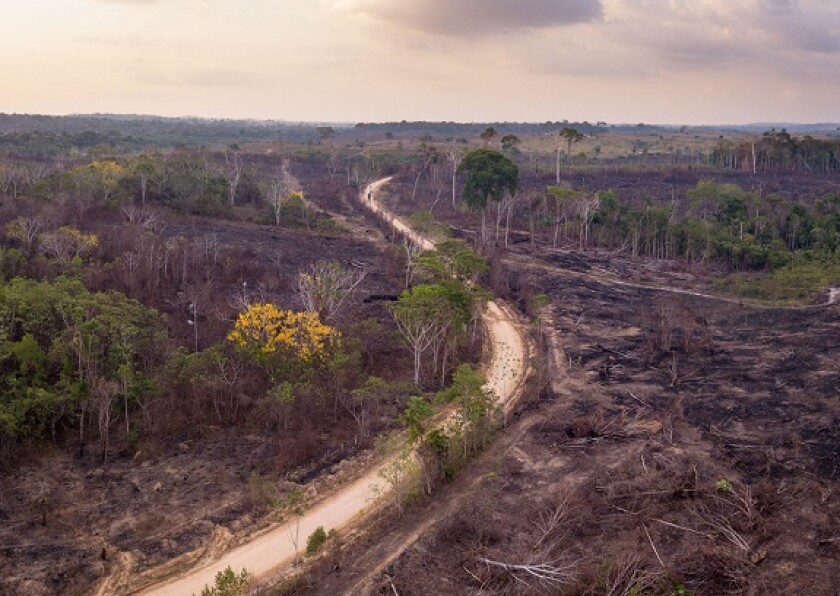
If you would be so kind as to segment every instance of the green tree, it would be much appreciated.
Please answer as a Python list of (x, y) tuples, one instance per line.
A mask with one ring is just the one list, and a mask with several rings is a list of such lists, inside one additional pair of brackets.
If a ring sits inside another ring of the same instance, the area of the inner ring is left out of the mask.
[(419, 396), (415, 396), (410, 398), (406, 408), (400, 418), (400, 422), (407, 427), (409, 434), (409, 438), (412, 442), (420, 439), (426, 434), (426, 422), (434, 415), (434, 410), (431, 404), (425, 399)]
[(480, 134), (480, 138), (484, 141), (486, 147), (493, 139), (498, 135), (498, 133), (493, 126), (487, 128)]
[(521, 139), (516, 135), (512, 134), (508, 134), (501, 138), (501, 146), (503, 151), (511, 153), (515, 153), (519, 150), (517, 149), (521, 142)]
[[(79, 281), (61, 278), (51, 282), (38, 282), (19, 278), (0, 286), (0, 427), (0, 442), (9, 446), (23, 440), (39, 440), (55, 432), (56, 428), (74, 422), (79, 425), (80, 445), (84, 445), (86, 420), (95, 410), (100, 424), (100, 437), (106, 456), (111, 418), (110, 405), (128, 370), (139, 371), (133, 376), (140, 377), (152, 369), (163, 351), (165, 334), (162, 319), (157, 313), (118, 293), (91, 293)], [(143, 379), (134, 379), (132, 384), (139, 385)]]
[(464, 175), (464, 184), (463, 197), (468, 207), (482, 211), (482, 226), (481, 230), (482, 242), (486, 242), (486, 211), (489, 199), (497, 202), (501, 201), (505, 193), (513, 194), (517, 189), (519, 181), (519, 175), (518, 166), (502, 154), (497, 151), (486, 149), (480, 149), (468, 153), (464, 158), (458, 168), (458, 172)]
[(422, 366), (424, 356), (443, 336), (452, 323), (451, 306), (442, 286), (423, 284), (404, 291), (396, 302), (390, 306), (390, 311), (403, 338), (412, 352), (414, 364), (414, 384), (420, 387)]

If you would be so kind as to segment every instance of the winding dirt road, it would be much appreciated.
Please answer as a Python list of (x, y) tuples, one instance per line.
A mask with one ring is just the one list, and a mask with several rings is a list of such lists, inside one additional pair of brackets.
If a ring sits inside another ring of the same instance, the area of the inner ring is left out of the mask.
[[(260, 578), (274, 574), (290, 566), (295, 559), (294, 535), (298, 536), (298, 545), (305, 545), (306, 539), (319, 525), (328, 530), (345, 530), (367, 512), (387, 493), (388, 485), (381, 473), (394, 461), (395, 455), (380, 462), (360, 478), (328, 495), (304, 513), (297, 522), (293, 520), (273, 527), (210, 563), (188, 571), (175, 579), (149, 587), (142, 594), (162, 596), (182, 596), (200, 593), (204, 586), (212, 584), (217, 573), (228, 566), (237, 571), (245, 567), (253, 577)], [(492, 356), (485, 372), (487, 379), (486, 388), (494, 394), (505, 412), (510, 412), (520, 394), (526, 377), (526, 345), (512, 314), (505, 306), (492, 301), (487, 304), (483, 317), (492, 351)], [(398, 231), (425, 249), (434, 249), (433, 242), (415, 231), (381, 204), (378, 199), (380, 189), (389, 182), (391, 178), (385, 178), (368, 186), (359, 197), (366, 207), (386, 220)]]

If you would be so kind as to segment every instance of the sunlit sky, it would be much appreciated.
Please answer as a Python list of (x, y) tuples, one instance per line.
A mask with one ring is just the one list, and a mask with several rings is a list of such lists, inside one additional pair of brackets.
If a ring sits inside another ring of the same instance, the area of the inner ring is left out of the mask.
[(345, 122), (403, 120), (516, 121), (577, 120), (684, 124), (840, 121), (840, 0), (4, 0), (0, 16), (0, 112), (61, 114), (100, 112)]

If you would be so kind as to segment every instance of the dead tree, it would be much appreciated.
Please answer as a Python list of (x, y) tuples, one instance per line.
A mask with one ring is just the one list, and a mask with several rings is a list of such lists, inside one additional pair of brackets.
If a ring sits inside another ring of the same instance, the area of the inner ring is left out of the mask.
[(337, 316), (351, 292), (363, 281), (367, 273), (365, 269), (348, 269), (335, 262), (318, 261), (299, 273), (297, 277), (297, 291), (305, 309), (311, 312), (317, 312), (324, 321), (334, 320)]
[(451, 165), (452, 208), (456, 208), (456, 188), (457, 170), (464, 156), (464, 151), (459, 148), (451, 148), (446, 151), (446, 156)]
[(284, 159), (275, 175), (271, 177), (268, 183), (267, 195), (275, 216), (275, 225), (279, 226), (283, 207), (289, 198), (294, 189), (293, 179), (288, 169), (288, 161)]
[(245, 163), (245, 158), (241, 151), (237, 150), (230, 150), (225, 152), (224, 156), (225, 160), (225, 166), (222, 172), (225, 179), (228, 183), (229, 189), (229, 202), (230, 206), (234, 206), (236, 192), (240, 182)]

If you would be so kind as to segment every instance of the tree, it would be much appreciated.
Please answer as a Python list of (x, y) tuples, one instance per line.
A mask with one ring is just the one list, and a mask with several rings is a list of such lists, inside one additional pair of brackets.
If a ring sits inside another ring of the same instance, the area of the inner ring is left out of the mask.
[(464, 460), (468, 457), (470, 453), (476, 453), (485, 447), (487, 440), (492, 429), (493, 416), (496, 409), (494, 395), (484, 388), (486, 380), (474, 367), (468, 364), (461, 364), (455, 372), (451, 386), (439, 393), (437, 399), (446, 403), (454, 402), (457, 406), (458, 417), (457, 424), (455, 428), (461, 436)]
[[(265, 192), (273, 211), (275, 223), (279, 227), (283, 207), (286, 202), (298, 193), (293, 189), (292, 177), (288, 169), (288, 160), (283, 160), (276, 173), (270, 178)], [(299, 199), (303, 200), (302, 194)]]
[(466, 154), (457, 171), (465, 175), (463, 195), (466, 204), (473, 209), (480, 209), (482, 213), (482, 243), (486, 242), (486, 211), (489, 199), (499, 203), (506, 192), (512, 194), (517, 190), (519, 179), (518, 166), (498, 151), (486, 149), (479, 149)]
[(563, 141), (567, 144), (567, 154), (570, 154), (572, 144), (580, 141), (584, 138), (577, 130), (571, 127), (563, 127), (563, 128), (555, 131), (554, 136), (556, 144), (555, 177), (555, 183), (560, 184), (560, 172), (561, 150)]
[(584, 192), (578, 196), (577, 207), (580, 227), (579, 236), (579, 246), (580, 250), (584, 250), (588, 247), (592, 222), (600, 202), (598, 195), (587, 196)]
[[(584, 136), (574, 128), (570, 127), (564, 127), (560, 132), (560, 136), (566, 141), (567, 147), (567, 155), (571, 160), (571, 146), (583, 140)], [(557, 181), (559, 184), (559, 164), (558, 167), (558, 176)]]
[(134, 165), (134, 172), (138, 178), (140, 183), (141, 205), (145, 206), (146, 202), (148, 186), (148, 182), (155, 174), (154, 162), (146, 156), (141, 156)]
[(120, 182), (130, 174), (128, 169), (112, 160), (94, 162), (87, 165), (75, 168), (64, 174), (63, 178), (67, 181), (69, 186), (75, 187), (76, 196), (106, 203), (119, 194), (121, 189)]
[(294, 516), (295, 520), (294, 526), (288, 528), (287, 533), (295, 551), (295, 555), (294, 564), (297, 565), (300, 560), (299, 548), (300, 528), (300, 521), (304, 513), (305, 507), (305, 494), (299, 489), (291, 489), (285, 496), (281, 503), (281, 507), (289, 513)]
[(367, 272), (363, 269), (349, 269), (336, 262), (319, 261), (297, 274), (297, 291), (306, 311), (317, 313), (325, 321), (334, 320), (338, 315), (347, 297), (364, 280)]
[(299, 312), (278, 309), (274, 304), (252, 304), (247, 310), (239, 315), (233, 329), (228, 335), (228, 340), (260, 359), (270, 358), (277, 354), (287, 354), (303, 361), (311, 361), (325, 356), (329, 349), (337, 345), (340, 336), (337, 330), (323, 323), (316, 312)]
[(222, 174), (227, 182), (229, 191), (229, 205), (234, 207), (236, 192), (240, 183), (245, 163), (245, 157), (241, 150), (237, 148), (232, 148), (224, 152), (224, 158), (225, 162), (222, 170)]
[(341, 392), (341, 401), (344, 407), (353, 418), (357, 424), (358, 429), (357, 440), (360, 441), (367, 439), (369, 432), (369, 412), (374, 404), (386, 394), (387, 384), (382, 378), (372, 376), (367, 379), (363, 386), (348, 392)]
[(565, 230), (567, 220), (573, 212), (573, 206), (582, 192), (573, 189), (559, 186), (551, 186), (546, 189), (549, 197), (553, 200), (554, 206), (554, 232), (553, 236), (552, 247), (556, 249), (562, 223)]
[(31, 253), (35, 242), (44, 226), (43, 218), (36, 216), (25, 217), (21, 216), (13, 220), (6, 225), (5, 229), (7, 236), (21, 242), (25, 245), (27, 253)]
[(422, 397), (415, 396), (410, 398), (405, 410), (398, 420), (407, 427), (410, 441), (417, 441), (423, 438), (426, 433), (428, 420), (434, 415), (434, 409), (430, 403)]
[(452, 207), (455, 208), (456, 204), (456, 180), (459, 166), (464, 157), (464, 151), (460, 148), (451, 148), (446, 151), (446, 156), (451, 165), (451, 180), (452, 184), (451, 188), (452, 192)]
[(434, 252), (424, 257), (423, 264), (427, 269), (435, 269), (430, 260), (435, 259), (440, 262), (440, 270), (442, 274), (437, 277), (436, 281), (442, 282), (450, 278), (454, 278), (472, 286), (477, 283), (480, 277), (490, 270), (485, 258), (470, 249), (460, 241), (450, 239), (438, 244)]
[(60, 278), (53, 282), (38, 282), (18, 278), (0, 286), (0, 379), (0, 444), (20, 438), (41, 439), (70, 422), (78, 423), (80, 446), (84, 445), (86, 420), (92, 412), (99, 423), (102, 454), (107, 454), (113, 401), (117, 393), (118, 381), (126, 367), (134, 368), (139, 376), (150, 369), (165, 347), (163, 322), (157, 313), (118, 293), (90, 293), (79, 281)]
[(488, 127), (480, 134), (480, 138), (484, 141), (486, 147), (493, 140), (498, 134), (494, 127)]
[(39, 237), (40, 248), (43, 252), (61, 261), (67, 261), (76, 257), (83, 257), (92, 253), (98, 247), (98, 238), (92, 234), (87, 234), (71, 226), (64, 226), (52, 232), (42, 233)]
[(425, 172), (429, 167), (431, 165), (436, 162), (438, 158), (437, 150), (434, 146), (429, 146), (424, 143), (421, 144), (422, 154), (422, 161), (415, 177), (411, 198), (412, 204), (415, 200), (420, 179)]
[(113, 412), (113, 402), (118, 390), (118, 382), (97, 378), (90, 383), (93, 402), (96, 409), (100, 443), (100, 453), (103, 463), (106, 463), (110, 444), (110, 432), (111, 420)]
[(326, 141), (332, 138), (335, 134), (335, 129), (331, 126), (321, 126), (317, 127), (317, 131), (321, 140), (322, 141)]
[(444, 334), (451, 323), (449, 302), (441, 285), (419, 285), (402, 293), (398, 300), (390, 306), (390, 311), (401, 334), (412, 352), (414, 359), (414, 384), (420, 386), (423, 357)]
[(508, 134), (501, 138), (501, 146), (503, 151), (512, 153), (516, 151), (522, 140), (516, 135), (512, 134)]

